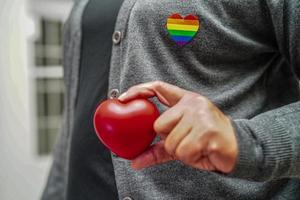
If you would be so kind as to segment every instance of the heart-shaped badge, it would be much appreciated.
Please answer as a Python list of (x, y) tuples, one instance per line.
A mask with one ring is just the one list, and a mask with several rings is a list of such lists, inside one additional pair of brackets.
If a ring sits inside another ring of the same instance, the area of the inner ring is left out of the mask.
[(181, 46), (185, 45), (191, 41), (198, 31), (199, 29), (200, 24), (199, 19), (197, 16), (191, 15), (187, 15), (187, 16), (183, 18), (180, 14), (176, 13), (168, 17), (167, 22), (167, 29), (170, 36), (177, 44), (177, 45)]

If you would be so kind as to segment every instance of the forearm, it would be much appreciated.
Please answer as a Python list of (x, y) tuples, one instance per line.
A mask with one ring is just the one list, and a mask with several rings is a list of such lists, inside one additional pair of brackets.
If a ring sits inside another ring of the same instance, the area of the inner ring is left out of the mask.
[(255, 180), (264, 181), (286, 177), (300, 177), (300, 101), (292, 104), (261, 114), (249, 120), (245, 119), (236, 119), (232, 122), (235, 126), (239, 149), (239, 154), (236, 167), (230, 176)]

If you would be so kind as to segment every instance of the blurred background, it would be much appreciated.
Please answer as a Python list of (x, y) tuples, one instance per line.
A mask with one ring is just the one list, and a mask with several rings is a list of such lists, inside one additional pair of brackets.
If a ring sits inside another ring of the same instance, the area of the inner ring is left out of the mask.
[(46, 181), (52, 158), (51, 155), (56, 138), (60, 128), (63, 106), (64, 92), (62, 61), (62, 35), (63, 25), (72, 7), (72, 0), (0, 0), (0, 159), (0, 200), (32, 200), (39, 199)]

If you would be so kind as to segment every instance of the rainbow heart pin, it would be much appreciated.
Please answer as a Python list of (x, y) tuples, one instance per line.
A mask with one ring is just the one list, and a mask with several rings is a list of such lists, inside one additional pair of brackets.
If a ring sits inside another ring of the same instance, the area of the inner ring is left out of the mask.
[(183, 18), (180, 14), (176, 13), (168, 17), (167, 22), (167, 29), (170, 36), (179, 46), (183, 46), (190, 42), (196, 34), (198, 32), (200, 24), (199, 19), (197, 16), (192, 15), (188, 15)]

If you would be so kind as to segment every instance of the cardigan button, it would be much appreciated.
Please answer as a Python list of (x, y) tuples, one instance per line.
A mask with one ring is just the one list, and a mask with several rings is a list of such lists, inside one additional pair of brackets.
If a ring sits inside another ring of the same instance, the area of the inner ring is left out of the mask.
[(115, 153), (111, 152), (111, 153), (114, 158), (118, 158), (118, 157)]
[(112, 40), (115, 45), (116, 45), (120, 43), (121, 41), (122, 33), (120, 31), (116, 31), (113, 33)]
[(123, 200), (133, 200), (133, 198), (129, 197), (124, 197)]
[(113, 99), (118, 98), (119, 94), (120, 93), (118, 89), (111, 89), (108, 93), (108, 97), (109, 99)]

